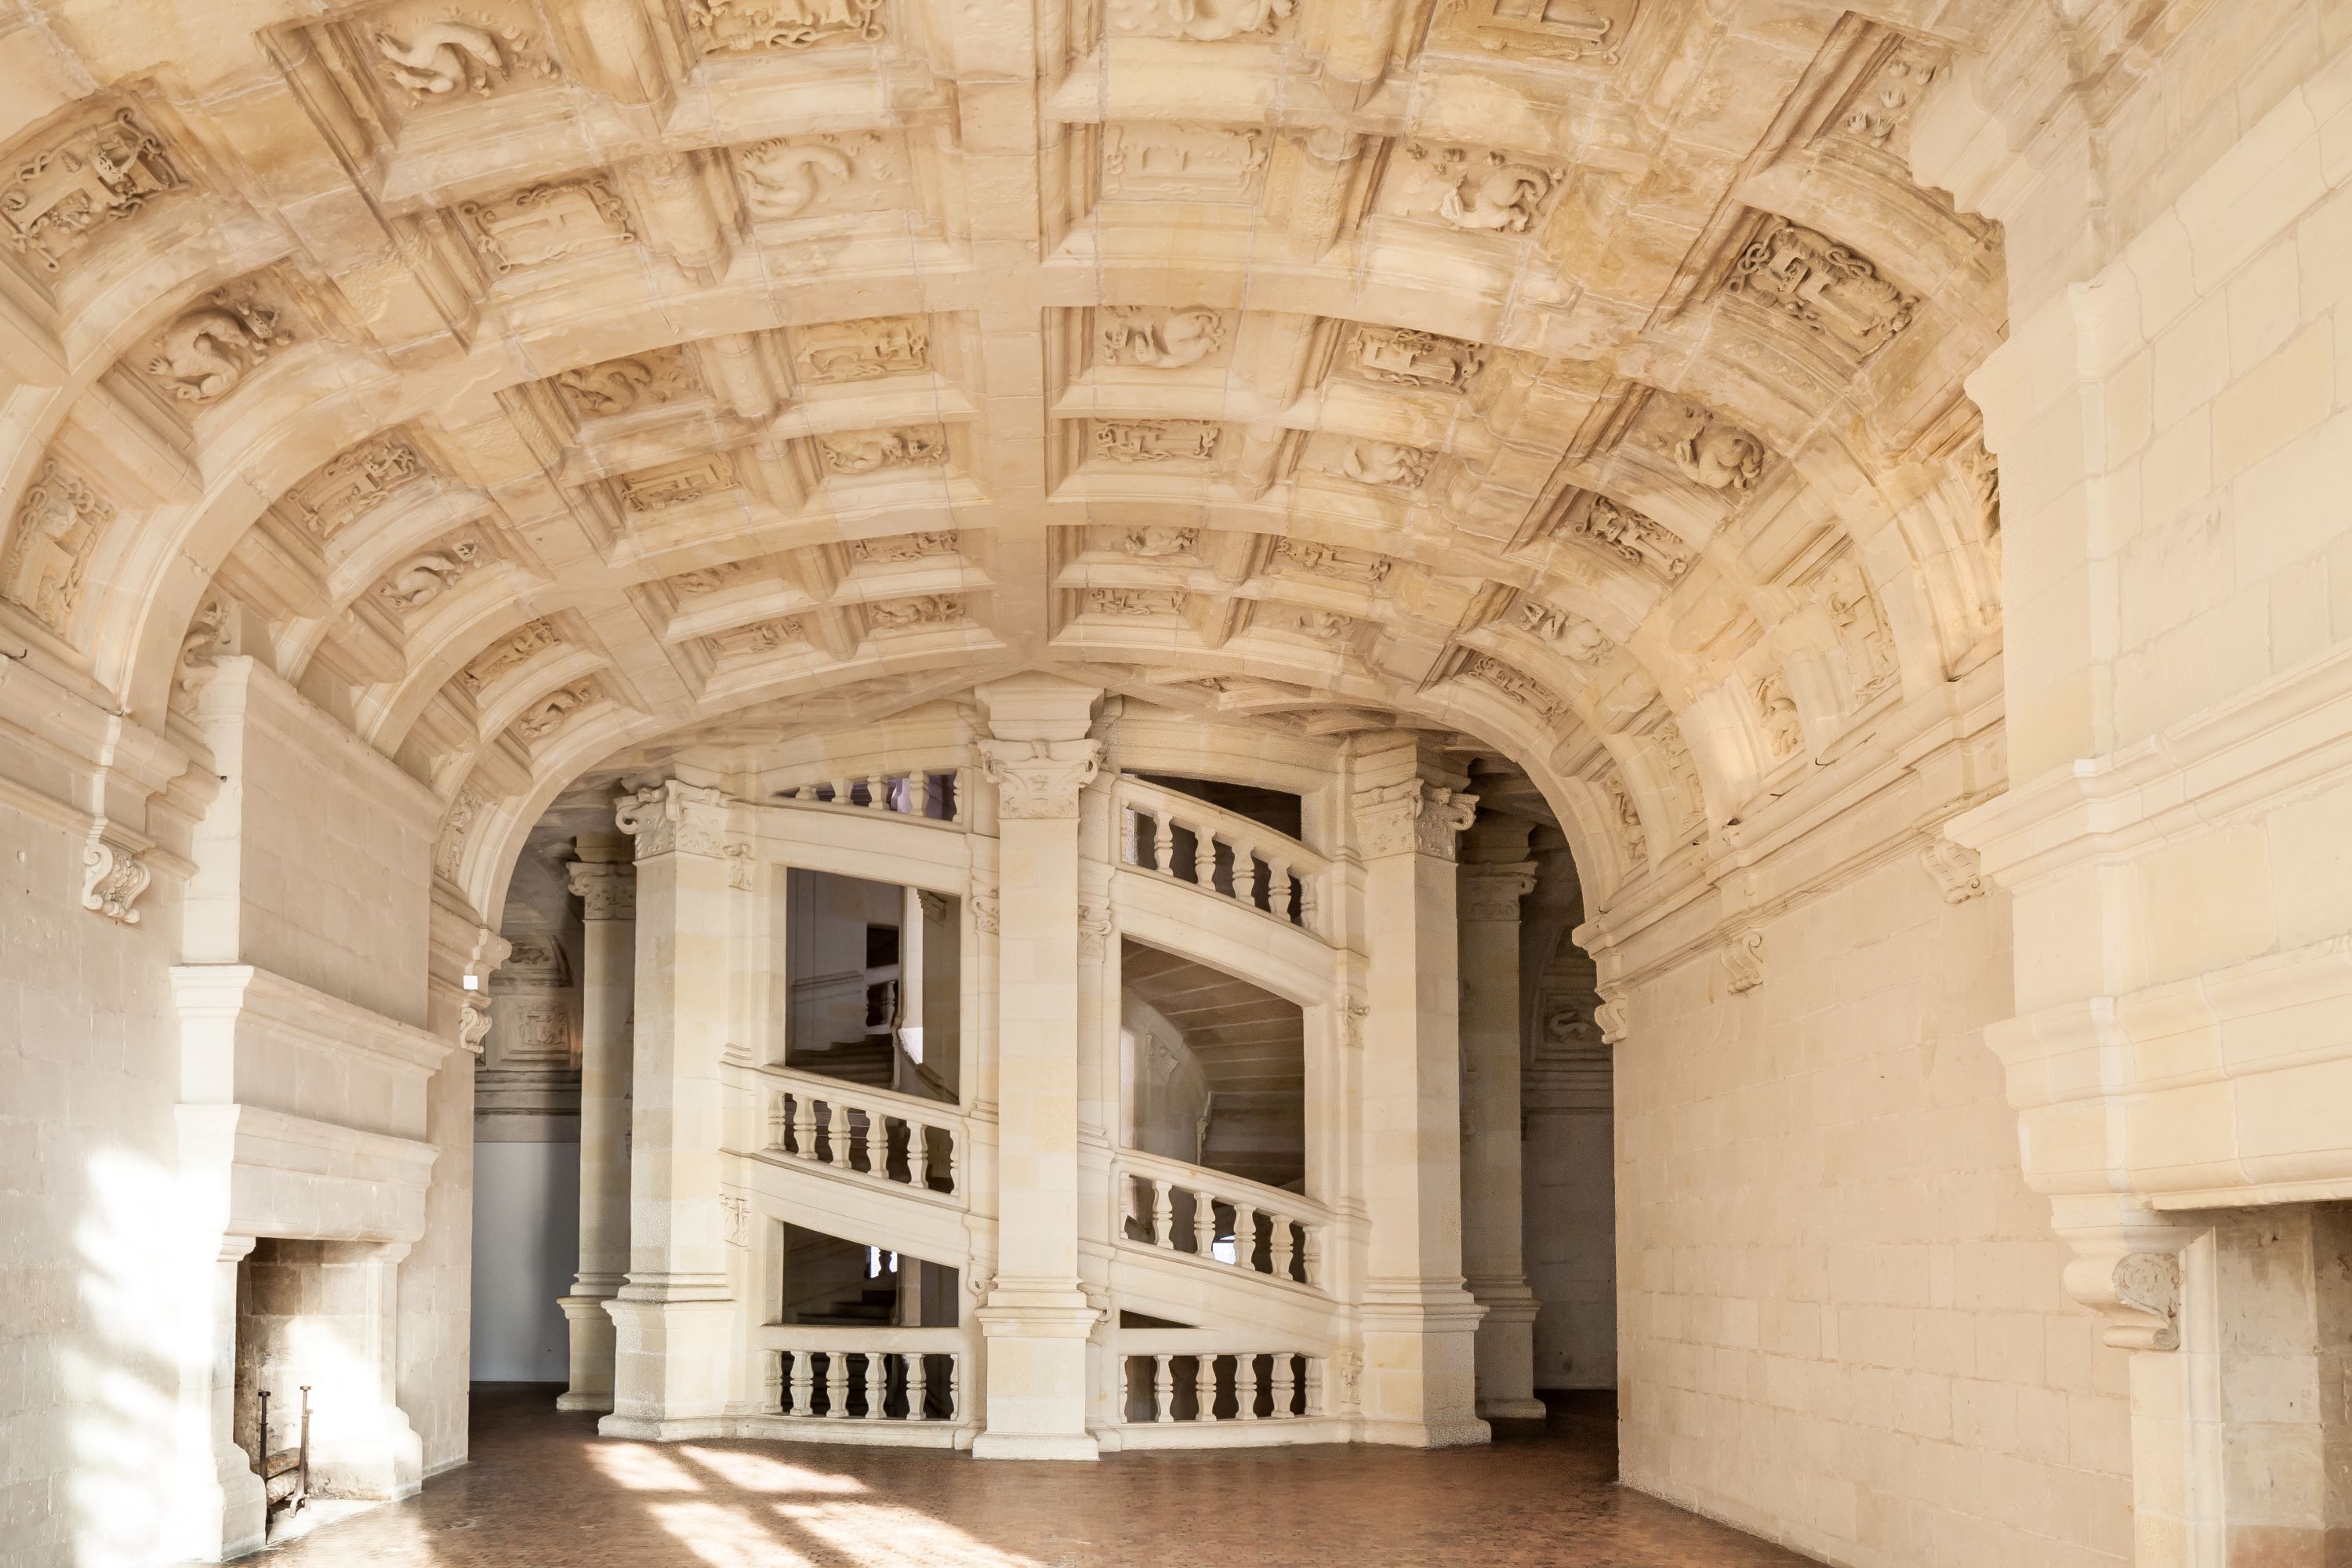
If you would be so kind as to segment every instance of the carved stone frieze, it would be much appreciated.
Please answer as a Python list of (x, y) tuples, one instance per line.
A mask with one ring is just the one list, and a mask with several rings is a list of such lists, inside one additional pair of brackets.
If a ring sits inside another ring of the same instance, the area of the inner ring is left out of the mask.
[(413, 446), (396, 432), (373, 437), (335, 457), (289, 489), (284, 507), (312, 539), (323, 544), (331, 540), (360, 515), (404, 485), (427, 476), (429, 470)]
[(434, 863), (436, 876), (453, 882), (458, 878), (470, 834), (478, 817), (490, 803), (485, 793), (470, 781), (461, 785), (446, 814), (436, 840)]
[(471, 533), (461, 533), (425, 550), (410, 554), (391, 569), (373, 589), (377, 598), (395, 611), (404, 613), (421, 609), (441, 597), (461, 578), (488, 563), (490, 558), (488, 547)]
[(1124, 465), (1198, 462), (1215, 458), (1223, 431), (1216, 423), (1191, 420), (1159, 419), (1155, 420), (1104, 420), (1093, 422), (1090, 432), (1090, 449), (1096, 457)]
[(890, 316), (821, 323), (794, 330), (793, 363), (802, 380), (818, 384), (854, 382), (925, 370), (930, 362), (929, 332), (923, 318), (917, 316)]
[(415, 105), (491, 96), (507, 85), (555, 79), (561, 72), (553, 60), (521, 27), (497, 25), (489, 16), (452, 13), (436, 16), (418, 14), (406, 18), (384, 17), (372, 31), (372, 56), (380, 76)]
[(1947, 58), (1945, 50), (1903, 37), (1858, 84), (1839, 111), (1831, 118), (1828, 129), (1832, 132), (1899, 155), (1907, 149), (1909, 124), (1916, 106), (1941, 69)]
[(747, 580), (751, 574), (751, 566), (740, 561), (719, 563), (710, 566), (696, 568), (675, 575), (666, 580), (679, 597), (698, 597), (714, 594)]
[(956, 530), (941, 530), (850, 541), (848, 549), (852, 560), (860, 564), (906, 564), (928, 558), (954, 555), (959, 552), (960, 536)]
[(1297, 0), (1109, 0), (1106, 16), (1106, 29), (1114, 35), (1205, 41), (1220, 41), (1251, 35), (1273, 36), (1294, 13)]
[(615, 805), (615, 826), (635, 840), (635, 858), (639, 862), (666, 854), (683, 853), (722, 858), (730, 800), (721, 790), (671, 779), (622, 796)]
[(624, 205), (606, 176), (597, 175), (564, 182), (534, 184), (496, 199), (462, 203), (457, 212), (488, 268), (494, 274), (502, 278), (520, 268), (541, 265), (633, 244), (638, 239)]
[(1857, 358), (1867, 357), (1910, 324), (1918, 303), (1885, 279), (1874, 262), (1841, 242), (1773, 215), (1765, 215), (1734, 262), (1722, 288), (1727, 295), (1754, 302), (1832, 342)]
[(1646, 862), (1648, 850), (1647, 835), (1633, 794), (1621, 770), (1612, 763), (1593, 782), (1606, 807), (1608, 824), (1621, 855), (1629, 868), (1639, 868)]
[(142, 373), (174, 399), (200, 405), (226, 395), (274, 351), (297, 341), (285, 310), (266, 302), (249, 287), (215, 290), (205, 301), (182, 313), (151, 340), (139, 362)]
[(1696, 558), (1696, 552), (1670, 529), (1632, 508), (1622, 506), (1604, 496), (1595, 495), (1573, 525), (1574, 536), (1592, 541), (1625, 561), (1646, 569), (1670, 582), (1680, 578)]
[(1521, 628), (1547, 643), (1573, 663), (1590, 668), (1605, 659), (1615, 646), (1596, 625), (1571, 612), (1531, 600), (1524, 600), (1517, 606), (1516, 618)]
[(1144, 366), (1158, 369), (1179, 369), (1199, 363), (1219, 352), (1226, 341), (1227, 331), (1223, 313), (1202, 306), (1171, 310), (1116, 305), (1097, 311), (1096, 322), (1096, 357), (1098, 363), (1118, 366)]
[(770, 652), (790, 644), (808, 641), (806, 624), (795, 616), (765, 620), (716, 633), (704, 640), (713, 657), (746, 656)]
[(1087, 589), (1084, 603), (1087, 613), (1097, 616), (1128, 618), (1173, 616), (1182, 611), (1187, 596), (1183, 592), (1137, 588), (1102, 587)]
[(616, 416), (663, 405), (699, 392), (699, 386), (679, 347), (671, 346), (561, 372), (554, 380), (567, 405), (583, 417), (596, 418)]
[(235, 651), (231, 628), (232, 608), (230, 601), (217, 595), (207, 597), (195, 613), (182, 640), (175, 687), (178, 691), (188, 692), (201, 685), (221, 658)]
[(1463, 677), (1488, 687), (1526, 708), (1545, 722), (1555, 721), (1560, 710), (1560, 700), (1545, 683), (1505, 661), (1482, 653), (1472, 652), (1460, 668)]
[(1349, 337), (1344, 363), (1350, 372), (1374, 383), (1402, 387), (1465, 391), (1473, 385), (1486, 362), (1486, 352), (1480, 345), (1427, 331), (1359, 324)]
[(1477, 795), (1431, 784), (1418, 778), (1356, 792), (1354, 809), (1364, 856), (1371, 859), (1412, 852), (1451, 861), (1455, 858), (1458, 834), (1469, 826), (1475, 815)]
[(82, 602), (89, 563), (106, 529), (117, 517), (117, 509), (87, 481), (53, 457), (45, 458), (17, 509), (0, 593), (54, 630), (64, 633)]
[(1469, 233), (1525, 234), (1549, 211), (1565, 177), (1566, 169), (1496, 151), (1407, 142), (1393, 162), (1381, 204), (1382, 211), (1440, 223)]
[(635, 886), (634, 868), (626, 864), (573, 860), (566, 866), (568, 891), (583, 900), (583, 919), (589, 921), (634, 921), (635, 917)]
[(966, 607), (960, 595), (927, 595), (900, 599), (879, 601), (866, 606), (870, 624), (877, 629), (898, 629), (952, 625), (967, 619)]
[(1076, 817), (1080, 792), (1097, 776), (1100, 765), (1100, 742), (1094, 740), (1047, 741), (1033, 740), (1015, 741), (982, 740), (977, 742), (983, 776), (999, 789), (999, 816), (1019, 820)]
[(686, 16), (695, 47), (705, 56), (804, 51), (825, 47), (878, 43), (887, 36), (882, 0), (687, 0)]
[(163, 195), (188, 184), (158, 137), (133, 110), (124, 107), (104, 121), (75, 129), (16, 156), (0, 173), (0, 223), (13, 249), (42, 272), (54, 273), (109, 227), (132, 217)]
[(934, 467), (945, 463), (947, 453), (944, 433), (937, 425), (847, 433), (817, 437), (817, 447), (826, 471), (840, 476), (861, 476), (892, 468)]
[(1695, 405), (1684, 405), (1680, 414), (1681, 432), (1665, 444), (1668, 455), (1686, 478), (1706, 489), (1744, 494), (1753, 489), (1762, 472), (1767, 452), (1757, 437)]
[(1164, 525), (1151, 525), (1122, 531), (1119, 536), (1121, 548), (1130, 554), (1148, 559), (1160, 559), (1192, 554), (1197, 547), (1200, 531), (1196, 528)]
[(562, 638), (544, 617), (528, 623), (499, 640), (463, 668), (455, 679), (470, 694), (478, 696), (501, 675), (522, 665), (537, 654), (558, 646)]
[(683, 506), (741, 488), (730, 457), (720, 451), (677, 460), (623, 475), (614, 483), (620, 500), (626, 510), (637, 513), (654, 513)]
[(1276, 541), (1271, 560), (1277, 568), (1305, 575), (1329, 579), (1374, 589), (1386, 583), (1396, 563), (1391, 557), (1307, 540), (1285, 537)]
[(1244, 201), (1260, 190), (1270, 151), (1268, 133), (1262, 129), (1171, 121), (1138, 121), (1107, 126), (1103, 133), (1103, 182), (1105, 195), (1114, 198)]
[(1898, 662), (1892, 635), (1877, 600), (1858, 565), (1848, 563), (1827, 576), (1819, 594), (1843, 656), (1850, 699), (1856, 706), (1892, 688), (1899, 679)]
[(1473, 49), (1481, 53), (1590, 65), (1618, 64), (1623, 41), (1636, 12), (1636, 0), (1444, 0), (1432, 30), (1433, 45)]
[(1328, 470), (1360, 483), (1390, 489), (1416, 489), (1426, 481), (1436, 454), (1426, 449), (1372, 439), (1357, 439), (1344, 442), (1326, 466)]
[(736, 149), (733, 155), (746, 206), (754, 220), (784, 220), (831, 214), (904, 209), (915, 205), (907, 153), (899, 137), (876, 132), (769, 139)]
[(1775, 761), (1790, 756), (1802, 746), (1804, 738), (1801, 717), (1781, 675), (1776, 671), (1764, 675), (1754, 687), (1754, 699), (1769, 755)]
[(1269, 605), (1261, 606), (1253, 616), (1253, 626), (1299, 636), (1328, 647), (1337, 647), (1353, 638), (1358, 624), (1353, 617), (1330, 610), (1290, 605)]
[(575, 715), (599, 701), (604, 694), (596, 682), (593, 679), (572, 682), (534, 701), (514, 722), (515, 734), (525, 742), (535, 744), (551, 738), (563, 729)]

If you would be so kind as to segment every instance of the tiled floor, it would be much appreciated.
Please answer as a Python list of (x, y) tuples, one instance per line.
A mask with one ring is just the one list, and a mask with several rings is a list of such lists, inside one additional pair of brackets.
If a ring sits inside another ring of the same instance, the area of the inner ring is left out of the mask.
[(976, 1463), (961, 1456), (781, 1443), (643, 1444), (596, 1439), (593, 1417), (555, 1414), (551, 1388), (477, 1388), (472, 1463), (430, 1484), (419, 1498), (325, 1526), (270, 1552), (269, 1568), (1413, 1568), (1562, 1564), (1562, 1568), (1738, 1568), (1801, 1563), (1795, 1555), (1613, 1485), (1613, 1425), (1603, 1404), (1558, 1408), (1549, 1424), (1508, 1423), (1493, 1447), (1430, 1453), (1331, 1447), (1213, 1453), (1114, 1456), (1096, 1465)]

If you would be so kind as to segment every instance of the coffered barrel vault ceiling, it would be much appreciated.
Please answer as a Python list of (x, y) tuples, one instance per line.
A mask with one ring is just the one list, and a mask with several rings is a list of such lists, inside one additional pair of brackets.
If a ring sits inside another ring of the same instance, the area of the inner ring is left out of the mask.
[(1401, 721), (1475, 738), (1538, 784), (1602, 901), (1694, 862), (1864, 735), (1948, 721), (1956, 689), (1983, 688), (1999, 645), (1997, 495), (1962, 379), (2003, 331), (2000, 236), (1909, 176), (1909, 116), (1997, 6), (1892, 0), (1859, 9), (1785, 0), (1044, 0), (1034, 8), (909, 0), (410, 0), (352, 9), (58, 1), (16, 16), (0, 158), (0, 461), (6, 465), (0, 617), (39, 670), (162, 726), (229, 651), (266, 661), (436, 790), (449, 809), (439, 870), (490, 910), (522, 829), (583, 769), (740, 714), (879, 717), (1010, 668), (1055, 664), (1151, 702), (1323, 733)]

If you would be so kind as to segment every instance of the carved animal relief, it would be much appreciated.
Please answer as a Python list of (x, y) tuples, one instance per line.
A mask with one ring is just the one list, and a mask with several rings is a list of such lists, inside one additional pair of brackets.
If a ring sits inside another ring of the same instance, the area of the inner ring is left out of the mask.
[(1097, 356), (1098, 363), (1172, 369), (1194, 365), (1216, 353), (1225, 342), (1226, 331), (1222, 313), (1202, 307), (1164, 311), (1140, 307), (1108, 307), (1097, 314)]
[(1397, 386), (1465, 392), (1471, 386), (1486, 362), (1485, 351), (1476, 344), (1424, 331), (1359, 325), (1350, 337), (1346, 360), (1349, 368), (1369, 381)]
[(104, 530), (117, 515), (116, 508), (81, 478), (52, 458), (45, 460), (17, 510), (5, 570), (5, 595), (54, 630), (64, 631), (81, 601), (88, 565)]
[(417, 16), (406, 21), (388, 21), (373, 30), (372, 54), (380, 75), (415, 106), (490, 95), (509, 83), (532, 79), (551, 80), (559, 75), (556, 64), (519, 28), (495, 26), (488, 18), (449, 15), (438, 17)]
[(1526, 234), (1550, 206), (1567, 171), (1496, 151), (1412, 142), (1405, 143), (1392, 168), (1380, 204), (1385, 212), (1437, 222), (1472, 233)]
[(1727, 294), (1753, 302), (1797, 322), (1858, 358), (1865, 358), (1910, 324), (1917, 303), (1884, 279), (1868, 258), (1818, 232), (1768, 215), (1737, 258), (1723, 289)]
[(1120, 546), (1129, 553), (1149, 559), (1166, 558), (1191, 554), (1196, 547), (1200, 530), (1192, 528), (1155, 525), (1124, 531), (1120, 535)]
[(514, 722), (515, 734), (526, 742), (536, 743), (554, 736), (578, 713), (600, 700), (602, 693), (593, 680), (571, 684), (536, 701)]
[(1669, 529), (1641, 513), (1597, 494), (1573, 526), (1574, 536), (1597, 543), (1620, 558), (1652, 572), (1669, 582), (1679, 579), (1697, 557), (1696, 552)]
[(1372, 439), (1346, 440), (1328, 464), (1328, 470), (1362, 484), (1383, 488), (1411, 489), (1419, 489), (1426, 480), (1436, 455), (1425, 449)]
[(1108, 30), (1114, 35), (1218, 41), (1251, 35), (1271, 36), (1293, 15), (1297, 0), (1109, 0), (1106, 18)]
[(537, 654), (558, 646), (561, 639), (546, 619), (534, 620), (504, 637), (469, 662), (457, 678), (459, 684), (470, 693), (477, 695), (505, 673), (527, 662)]
[(845, 476), (865, 475), (892, 468), (938, 466), (946, 460), (944, 433), (936, 426), (860, 432), (818, 437), (817, 447), (826, 471)]
[(951, 595), (930, 595), (868, 605), (867, 613), (870, 623), (876, 629), (898, 629), (954, 624), (966, 618), (961, 596)]
[(377, 598), (396, 611), (406, 612), (423, 608), (445, 595), (457, 580), (487, 562), (488, 552), (481, 542), (470, 536), (461, 536), (433, 548), (413, 554), (395, 566), (375, 588)]
[(1612, 763), (1594, 783), (1606, 806), (1611, 828), (1623, 859), (1630, 868), (1638, 868), (1647, 859), (1646, 834), (1630, 788), (1620, 770)]
[(1801, 714), (1778, 672), (1766, 675), (1755, 687), (1754, 698), (1769, 754), (1775, 762), (1791, 755), (1804, 743)]
[(1694, 405), (1683, 409), (1683, 433), (1674, 438), (1666, 450), (1678, 468), (1692, 481), (1710, 489), (1744, 494), (1753, 489), (1762, 472), (1766, 454), (1762, 442), (1752, 435)]
[(249, 292), (236, 294), (226, 289), (215, 291), (205, 303), (183, 313), (150, 342), (142, 368), (150, 378), (178, 401), (208, 404), (231, 392), (271, 351), (289, 345), (296, 340), (278, 310), (262, 303)]
[(18, 159), (0, 184), (0, 222), (13, 248), (44, 272), (55, 273), (106, 227), (133, 216), (158, 197), (186, 184), (156, 135), (127, 107), (107, 121), (73, 132)]
[(1091, 428), (1091, 449), (1096, 456), (1120, 464), (1150, 464), (1207, 460), (1216, 455), (1222, 431), (1214, 423), (1184, 420), (1097, 421)]
[(895, 316), (823, 323), (795, 330), (793, 363), (803, 381), (822, 384), (860, 381), (927, 369), (929, 362), (929, 336), (922, 317)]
[(952, 530), (929, 531), (851, 541), (848, 551), (853, 561), (861, 564), (905, 564), (926, 558), (957, 554), (959, 544), (959, 533)]
[(699, 390), (680, 348), (670, 347), (562, 372), (554, 380), (566, 403), (583, 417), (611, 417), (667, 405)]
[(1181, 592), (1128, 588), (1094, 588), (1087, 591), (1085, 605), (1087, 614), (1116, 617), (1163, 616), (1181, 613), (1188, 596)]
[(1570, 612), (1528, 600), (1518, 606), (1517, 620), (1522, 628), (1547, 643), (1573, 662), (1589, 667), (1602, 660), (1613, 646), (1596, 625)]
[(878, 43), (886, 35), (882, 0), (687, 0), (686, 14), (690, 33), (699, 52), (720, 55), (801, 51), (829, 46)]
[(806, 630), (803, 622), (795, 617), (763, 621), (718, 633), (705, 639), (711, 652), (718, 657), (751, 655), (772, 651), (787, 644), (807, 641)]

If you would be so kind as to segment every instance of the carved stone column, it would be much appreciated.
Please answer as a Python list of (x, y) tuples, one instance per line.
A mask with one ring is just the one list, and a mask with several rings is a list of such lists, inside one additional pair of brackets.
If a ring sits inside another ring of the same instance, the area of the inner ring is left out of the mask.
[(1370, 1441), (1428, 1447), (1487, 1441), (1490, 1432), (1475, 1410), (1475, 1334), (1482, 1310), (1464, 1287), (1461, 1245), (1460, 1064), (1455, 837), (1472, 819), (1475, 799), (1449, 786), (1447, 774), (1407, 736), (1376, 742), (1357, 759), (1354, 826), (1365, 868), (1365, 927), (1370, 963), (1362, 1073), (1364, 1197), (1370, 1226), (1361, 1309), (1363, 1366), (1359, 1384), (1363, 1437)]
[(1034, 673), (979, 688), (995, 738), (980, 742), (984, 773), (997, 788), (999, 837), (997, 1058), (999, 1257), (992, 1286), (977, 1313), (986, 1342), (986, 1428), (974, 1442), (979, 1458), (1094, 1458), (1098, 1447), (1087, 1429), (1087, 1342), (1097, 1317), (1080, 1286), (1078, 1259), (1079, 795), (1097, 772), (1099, 742), (1087, 738), (1095, 689)]
[(619, 830), (635, 838), (637, 917), (632, 1078), (628, 1276), (607, 1311), (615, 1326), (614, 1405), (599, 1428), (610, 1436), (667, 1438), (711, 1435), (730, 1396), (732, 1316), (719, 1187), (722, 1100), (718, 1069), (728, 1026), (729, 876), (725, 835), (729, 802), (720, 791), (672, 780), (623, 799), (615, 815)]
[(612, 834), (582, 835), (574, 843), (579, 858), (569, 868), (569, 889), (583, 900), (582, 1031), (579, 1258), (572, 1292), (560, 1300), (569, 1330), (569, 1387), (557, 1402), (560, 1409), (606, 1412), (614, 1408), (614, 1326), (604, 1305), (618, 1294), (629, 1266), (631, 1020), (635, 981), (635, 883), (625, 841)]
[(1542, 1418), (1546, 1409), (1534, 1396), (1534, 1325), (1539, 1306), (1524, 1276), (1519, 941), (1521, 899), (1534, 889), (1536, 865), (1524, 858), (1531, 824), (1488, 816), (1472, 833), (1476, 861), (1460, 869), (1461, 1046), (1463, 1056), (1463, 1261), (1468, 1289), (1486, 1311), (1476, 1331), (1476, 1408), (1483, 1417)]

